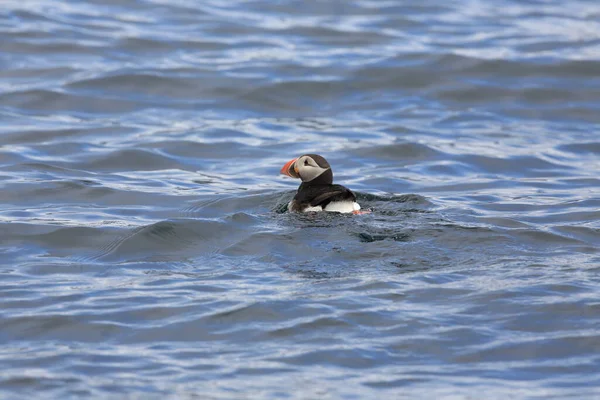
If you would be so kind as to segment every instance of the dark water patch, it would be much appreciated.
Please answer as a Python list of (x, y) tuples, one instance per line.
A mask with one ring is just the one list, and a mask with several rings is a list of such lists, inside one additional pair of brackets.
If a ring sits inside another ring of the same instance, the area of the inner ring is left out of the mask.
[(60, 54), (65, 55), (74, 54), (79, 56), (86, 55), (94, 55), (93, 48), (77, 43), (62, 41), (55, 41), (52, 43), (42, 40), (49, 34), (45, 33), (32, 32), (23, 34), (23, 36), (36, 36), (36, 39), (41, 39), (37, 41), (28, 40), (30, 37), (22, 38), (26, 40), (8, 41), (2, 46), (7, 53), (27, 53), (39, 55), (40, 54)]
[[(74, 181), (49, 179), (51, 180), (41, 180), (35, 185), (17, 182), (10, 185), (10, 188), (19, 192), (5, 191), (0, 197), (7, 204), (20, 204), (21, 206), (29, 204), (37, 204), (40, 196), (44, 197), (45, 201), (42, 207), (43, 211), (37, 213), (39, 216), (48, 215), (53, 215), (58, 208), (51, 205), (70, 203), (72, 199), (77, 198), (80, 204), (88, 203), (90, 198), (96, 198), (111, 194), (111, 188), (97, 187), (97, 183), (91, 185), (89, 180), (78, 180)], [(10, 207), (16, 211), (17, 209)]]
[(59, 179), (57, 178), (72, 177), (83, 177), (81, 176), (89, 177), (95, 174), (86, 171), (76, 170), (57, 165), (53, 163), (51, 164), (35, 162), (25, 162), (12, 165), (8, 165), (4, 167), (5, 170), (18, 173), (27, 173), (26, 178), (37, 178), (38, 180), (49, 180), (53, 178)]
[(418, 143), (400, 143), (402, 144), (388, 145), (366, 149), (358, 149), (353, 151), (357, 156), (362, 157), (375, 158), (379, 160), (394, 160), (399, 162), (398, 167), (417, 162), (422, 162), (428, 160), (433, 160), (443, 158), (443, 153), (435, 150), (426, 145)]
[(127, 262), (142, 260), (151, 260), (163, 257), (168, 257), (172, 254), (181, 254), (187, 249), (195, 254), (216, 252), (220, 249), (216, 244), (222, 236), (231, 234), (232, 230), (224, 223), (213, 221), (189, 220), (174, 220), (172, 221), (164, 221), (134, 229), (130, 233), (119, 237), (106, 246), (103, 252), (93, 258), (97, 259)]
[(598, 78), (594, 72), (598, 66), (599, 62), (595, 60), (533, 60), (530, 62), (526, 62), (515, 60), (495, 59), (493, 60), (478, 60), (469, 68), (464, 71), (470, 75), (475, 74), (485, 77), (491, 74), (498, 78), (514, 78), (530, 76), (537, 78), (541, 77), (546, 78), (554, 78), (562, 80), (569, 77), (577, 79), (590, 78)]
[(279, 214), (287, 213), (288, 211), (288, 206), (289, 202), (293, 199), (295, 193), (291, 194), (286, 194), (282, 196), (278, 199), (276, 204), (273, 209), (273, 211)]
[(600, 154), (600, 142), (589, 142), (587, 143), (577, 143), (560, 146), (559, 149), (560, 150), (577, 154), (596, 154), (594, 155)]
[(181, 163), (163, 155), (145, 150), (133, 149), (126, 149), (113, 151), (105, 155), (97, 156), (93, 159), (83, 162), (79, 162), (74, 165), (85, 170), (114, 171), (131, 171), (132, 169), (140, 171), (147, 171), (168, 169), (181, 167)]
[[(179, 213), (186, 218), (205, 217), (224, 217), (231, 214), (235, 214), (242, 210), (253, 210), (263, 213), (267, 213), (274, 208), (283, 206), (287, 207), (287, 202), (278, 202), (281, 200), (287, 198), (288, 194), (282, 195), (279, 193), (261, 193), (260, 191), (257, 193), (244, 193), (230, 194), (215, 196), (209, 196), (202, 200), (193, 200), (185, 207)], [(290, 193), (290, 200), (292, 196)]]
[(574, 226), (569, 225), (565, 226), (555, 226), (553, 230), (564, 236), (570, 237), (577, 240), (584, 241), (593, 245), (596, 247), (600, 248), (600, 228), (591, 227), (583, 226)]
[(359, 233), (358, 236), (359, 240), (362, 242), (368, 243), (387, 239), (391, 239), (395, 241), (406, 241), (410, 240), (410, 235), (403, 233), (399, 233), (381, 234), (377, 234), (373, 235), (368, 233)]
[(41, 248), (48, 249), (46, 256), (52, 257), (67, 258), (75, 260), (79, 259), (81, 255), (87, 253), (92, 249), (102, 246), (114, 234), (104, 229), (100, 229), (87, 227), (61, 227), (51, 232), (28, 237), (27, 239), (36, 242)]
[[(119, 40), (116, 47), (129, 55), (140, 54), (145, 56), (155, 54), (159, 54), (172, 50), (175, 43), (178, 43), (188, 49), (194, 49), (197, 51), (217, 51), (224, 50), (228, 48), (227, 44), (214, 38), (191, 37), (183, 38), (173, 38), (166, 40), (162, 37), (156, 37), (152, 38), (144, 37), (124, 37)], [(189, 73), (197, 73), (196, 69), (190, 68)]]
[[(0, 144), (17, 144), (32, 143), (37, 144), (50, 142), (63, 144), (67, 138), (84, 140), (85, 137), (90, 136), (97, 142), (102, 142), (98, 139), (105, 136), (110, 137), (114, 135), (130, 133), (136, 129), (121, 127), (100, 127), (88, 126), (84, 128), (60, 129), (43, 129), (25, 130), (20, 127), (17, 129), (12, 129), (0, 136)], [(76, 144), (85, 148), (93, 148), (92, 142), (84, 143), (80, 142)]]
[(506, 158), (507, 159), (483, 156), (477, 156), (471, 155), (463, 157), (463, 162), (482, 172), (497, 174), (516, 177), (523, 176), (532, 177), (561, 176), (568, 175), (567, 171), (572, 168), (566, 165), (553, 163), (536, 157), (528, 156), (522, 156)]
[(565, 246), (569, 245), (582, 244), (579, 240), (561, 235), (549, 232), (545, 232), (536, 230), (519, 230), (512, 233), (524, 243), (535, 244), (542, 246), (552, 247), (553, 246)]
[[(140, 147), (148, 149), (159, 150), (163, 153), (179, 158), (183, 157), (198, 160), (198, 167), (202, 167), (202, 164), (206, 164), (206, 160), (210, 160), (214, 159), (221, 160), (229, 160), (238, 155), (244, 150), (245, 145), (231, 141), (215, 143), (199, 143), (195, 141), (183, 140), (173, 141), (164, 141), (148, 143), (144, 144)], [(236, 131), (236, 136), (245, 137), (242, 133)]]
[(256, 257), (263, 262), (270, 263), (284, 260), (299, 256), (302, 251), (305, 251), (306, 247), (301, 243), (297, 244), (289, 244), (290, 240), (294, 240), (294, 235), (286, 232), (274, 231), (276, 232), (257, 232), (237, 240), (232, 239), (232, 244), (223, 249), (222, 254), (228, 256), (252, 256)]
[[(67, 138), (76, 138), (82, 140), (87, 137), (93, 137), (95, 141), (104, 136), (109, 137), (114, 135), (131, 133), (134, 129), (122, 127), (85, 127), (87, 128), (59, 129), (50, 129), (28, 130), (19, 129), (11, 132), (0, 135), (0, 144), (18, 144), (31, 143), (38, 144), (46, 142), (54, 142), (57, 146), (61, 145), (80, 146), (82, 150), (95, 147), (90, 143), (64, 143)], [(53, 147), (48, 153), (53, 154)], [(78, 153), (73, 151), (74, 154)]]
[[(4, 335), (12, 336), (19, 331), (23, 340), (34, 340), (40, 337), (50, 340), (56, 340), (63, 341), (74, 340), (78, 342), (95, 342), (115, 333), (122, 330), (118, 324), (83, 320), (74, 316), (56, 315), (44, 315), (46, 316), (9, 318), (9, 328), (4, 333)], [(72, 329), (76, 327), (81, 329)]]
[(186, 97), (192, 99), (198, 99), (198, 94), (202, 93), (206, 94), (207, 87), (198, 85), (205, 80), (203, 80), (164, 76), (160, 71), (153, 73), (141, 73), (105, 76), (92, 79), (82, 80), (66, 85), (65, 87), (79, 92), (105, 96), (118, 96), (125, 93), (131, 95), (135, 98), (154, 97), (159, 97), (163, 100), (174, 97), (180, 100)]
[(4, 69), (0, 72), (0, 77), (12, 81), (12, 87), (21, 85), (25, 86), (29, 84), (36, 84), (41, 77), (50, 81), (63, 79), (78, 71), (77, 69), (65, 66), (63, 67), (32, 68)]
[(599, 89), (586, 91), (585, 95), (579, 96), (571, 93), (562, 89), (554, 89), (542, 87), (531, 87), (527, 88), (519, 87), (514, 88), (503, 86), (487, 85), (484, 91), (469, 83), (458, 84), (454, 83), (441, 90), (436, 89), (435, 94), (436, 99), (459, 103), (482, 102), (492, 103), (513, 108), (515, 104), (527, 104), (533, 108), (547, 105), (560, 110), (558, 104), (565, 102), (581, 102), (577, 105), (584, 107), (590, 107), (594, 103), (591, 103), (596, 96)]
[(0, 105), (20, 109), (31, 110), (37, 112), (65, 112), (74, 108), (78, 109), (80, 114), (108, 114), (121, 113), (125, 111), (133, 111), (140, 108), (135, 102), (126, 100), (111, 98), (102, 98), (94, 96), (78, 96), (56, 91), (38, 89), (40, 90), (28, 90), (16, 92), (12, 92), (0, 94)]
[(330, 107), (331, 103), (331, 98), (340, 95), (348, 89), (345, 84), (332, 81), (327, 82), (309, 81), (298, 81), (294, 82), (285, 82), (267, 85), (252, 89), (250, 89), (235, 99), (245, 105), (245, 107), (256, 112), (272, 112), (277, 109), (285, 111), (282, 115), (290, 114), (293, 116), (302, 116), (314, 113), (314, 110)]
[(512, 218), (485, 217), (478, 217), (477, 220), (483, 223), (489, 224), (489, 226), (494, 226), (504, 228), (516, 229), (519, 228), (529, 228), (530, 226), (529, 224), (522, 222)]

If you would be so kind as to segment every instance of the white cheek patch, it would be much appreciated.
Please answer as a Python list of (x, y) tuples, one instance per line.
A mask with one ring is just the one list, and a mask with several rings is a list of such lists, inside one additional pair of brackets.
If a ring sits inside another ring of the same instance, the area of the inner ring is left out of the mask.
[(303, 181), (308, 182), (313, 180), (328, 170), (325, 168), (311, 166), (307, 166), (301, 165), (299, 168), (299, 174)]

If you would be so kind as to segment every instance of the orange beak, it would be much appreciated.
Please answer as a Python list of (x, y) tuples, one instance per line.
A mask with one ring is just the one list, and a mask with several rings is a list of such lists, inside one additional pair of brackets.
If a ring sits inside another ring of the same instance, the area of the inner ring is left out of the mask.
[(280, 173), (288, 176), (294, 178), (299, 178), (298, 172), (295, 163), (297, 159), (296, 157), (295, 159), (293, 159), (288, 162), (281, 168)]

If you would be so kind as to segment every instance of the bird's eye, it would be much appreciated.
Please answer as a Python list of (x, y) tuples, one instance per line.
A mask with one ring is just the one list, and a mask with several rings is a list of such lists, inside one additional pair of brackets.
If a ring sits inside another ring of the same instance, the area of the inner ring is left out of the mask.
[(304, 166), (308, 166), (309, 164), (307, 159), (305, 159), (304, 162)]

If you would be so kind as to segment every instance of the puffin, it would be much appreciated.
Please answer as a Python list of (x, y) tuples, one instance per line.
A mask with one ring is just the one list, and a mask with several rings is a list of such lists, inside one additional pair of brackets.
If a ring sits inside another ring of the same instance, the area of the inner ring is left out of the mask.
[(324, 211), (346, 213), (362, 214), (360, 205), (356, 201), (356, 197), (351, 190), (341, 185), (333, 184), (333, 175), (331, 167), (325, 158), (317, 154), (305, 154), (291, 160), (282, 167), (280, 173), (293, 178), (298, 178), (302, 181), (294, 197), (288, 204), (288, 211), (293, 212), (313, 212)]

